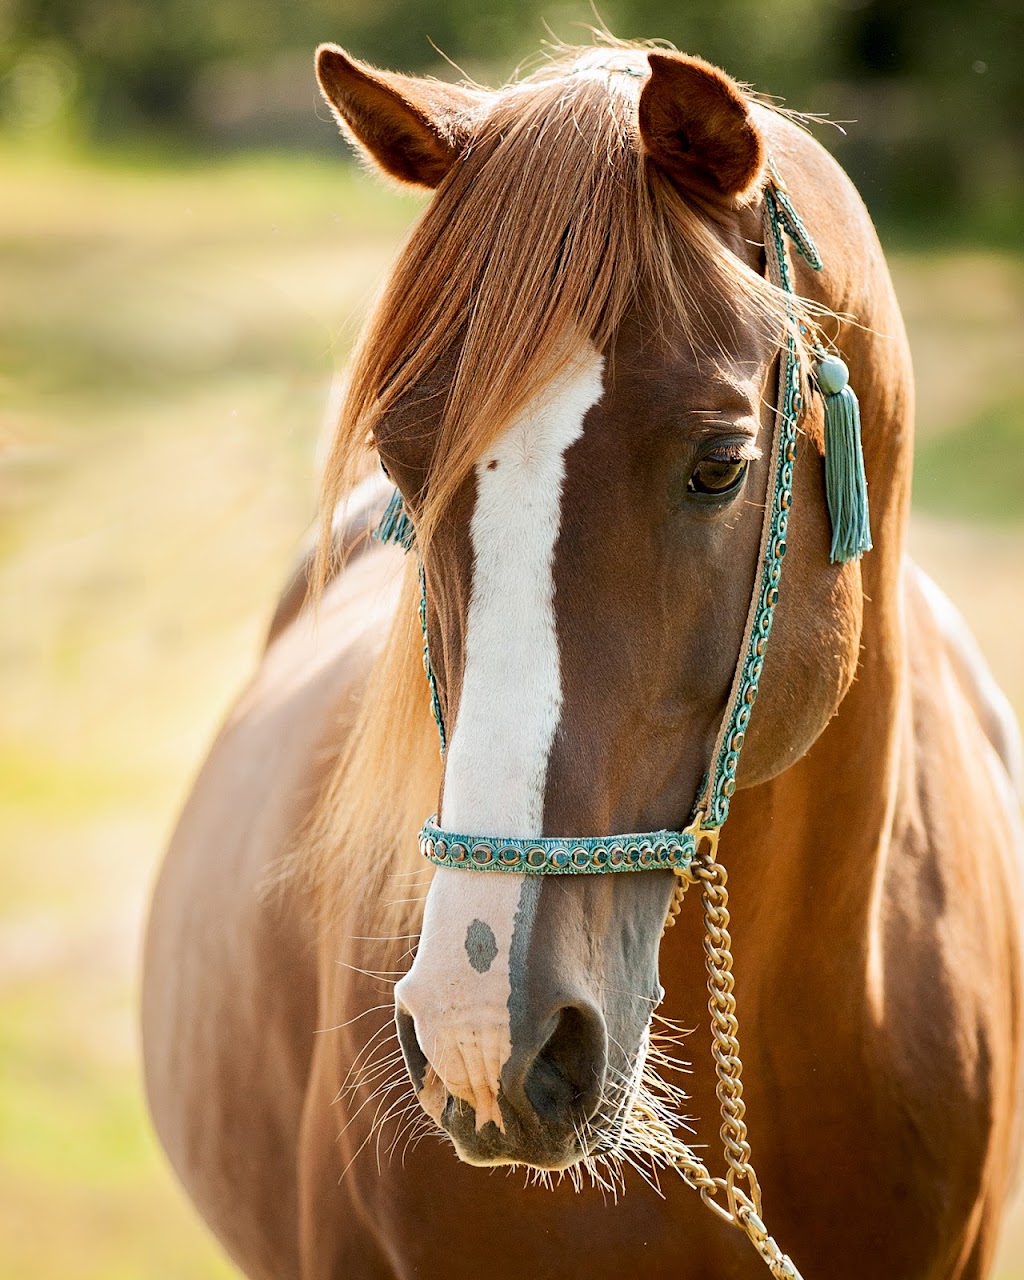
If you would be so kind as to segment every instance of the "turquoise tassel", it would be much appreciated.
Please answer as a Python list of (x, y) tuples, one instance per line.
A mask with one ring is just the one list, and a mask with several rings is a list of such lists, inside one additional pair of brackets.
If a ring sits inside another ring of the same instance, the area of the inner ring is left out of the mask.
[(830, 556), (833, 563), (843, 563), (857, 559), (872, 547), (866, 478), (863, 455), (859, 401), (849, 382), (848, 367), (839, 357), (821, 352), (815, 368), (815, 379), (824, 399), (826, 491), (833, 532)]
[(414, 540), (414, 529), (405, 507), (401, 492), (396, 488), (373, 535), (379, 541), (386, 544), (391, 543), (399, 545), (406, 550), (410, 549)]

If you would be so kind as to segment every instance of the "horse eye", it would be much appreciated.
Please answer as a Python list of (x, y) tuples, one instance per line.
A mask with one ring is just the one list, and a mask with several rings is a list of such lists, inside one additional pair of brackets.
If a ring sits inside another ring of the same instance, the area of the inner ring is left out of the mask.
[(693, 471), (687, 485), (687, 492), (691, 494), (714, 496), (724, 496), (738, 487), (744, 478), (748, 464), (747, 460), (712, 455), (700, 459)]

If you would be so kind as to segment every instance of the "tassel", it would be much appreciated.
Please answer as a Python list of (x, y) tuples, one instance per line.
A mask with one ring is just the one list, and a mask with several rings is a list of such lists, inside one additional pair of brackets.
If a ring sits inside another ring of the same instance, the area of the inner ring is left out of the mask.
[(405, 508), (401, 492), (396, 488), (373, 535), (379, 541), (384, 544), (393, 543), (399, 545), (406, 550), (410, 549), (414, 540), (414, 528)]
[(843, 563), (857, 559), (872, 547), (866, 478), (862, 445), (859, 401), (849, 382), (849, 372), (844, 360), (819, 350), (814, 377), (824, 398), (826, 491), (833, 532), (830, 556), (833, 563)]

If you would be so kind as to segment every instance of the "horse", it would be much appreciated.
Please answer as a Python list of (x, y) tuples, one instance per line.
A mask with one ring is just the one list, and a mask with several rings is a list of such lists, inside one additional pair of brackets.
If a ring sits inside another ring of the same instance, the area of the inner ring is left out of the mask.
[[(145, 1078), (154, 1125), (183, 1186), (237, 1265), (253, 1280), (409, 1280), (413, 1277), (755, 1278), (767, 1272), (731, 1213), (705, 1207), (728, 1181), (718, 1135), (722, 1071), (742, 1072), (741, 1124), (769, 1226), (792, 1260), (773, 1263), (773, 1275), (971, 1280), (988, 1275), (1019, 1149), (1021, 1043), (1019, 741), (1011, 713), (955, 609), (905, 554), (913, 432), (913, 376), (901, 317), (876, 231), (849, 178), (797, 120), (694, 55), (615, 41), (561, 52), (499, 91), (383, 72), (327, 44), (316, 55), (322, 93), (357, 153), (389, 178), (432, 191), (355, 349), (324, 481), (324, 534), (285, 592), (258, 668), (215, 741), (183, 811), (154, 892), (145, 947), (142, 1011)], [(715, 865), (729, 872), (734, 993), (743, 1054), (723, 1053), (707, 1015), (705, 925), (687, 898), (668, 929), (685, 876), (662, 864), (628, 874), (483, 874), (421, 857), (415, 832), (434, 809), (444, 830), (500, 832), (524, 842), (684, 828), (698, 802), (734, 680), (759, 567), (782, 370), (792, 368), (797, 447), (789, 450), (784, 580)], [(872, 550), (836, 558), (827, 497), (828, 400), (808, 369), (811, 348), (842, 354), (859, 397)], [(820, 270), (787, 246), (783, 289), (764, 220), (786, 198), (820, 251)], [(395, 492), (413, 550), (365, 537)], [(681, 1148), (710, 1172), (699, 1196), (678, 1173)]]

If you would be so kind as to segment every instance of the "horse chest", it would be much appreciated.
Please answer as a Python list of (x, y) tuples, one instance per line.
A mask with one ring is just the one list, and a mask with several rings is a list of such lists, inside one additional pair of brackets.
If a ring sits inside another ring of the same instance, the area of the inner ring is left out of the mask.
[[(992, 1162), (990, 1147), (1015, 1096), (1011, 1064), (997, 1049), (1005, 1038), (949, 970), (936, 946), (919, 941), (922, 954), (912, 954), (904, 937), (905, 964), (891, 970), (885, 1016), (879, 1021), (854, 963), (832, 967), (777, 950), (742, 955), (736, 998), (741, 1008), (746, 1118), (771, 1228), (806, 1276), (944, 1277), (979, 1215)], [(699, 920), (684, 920), (662, 965), (666, 1011), (676, 1024), (692, 1029), (679, 1053), (693, 1069), (685, 1080), (696, 1149), (713, 1153), (718, 1141), (719, 1109), (702, 984), (693, 981), (703, 968)], [(680, 1230), (728, 1257), (728, 1234), (701, 1232), (700, 1207), (681, 1204), (673, 1209)], [(748, 935), (756, 941), (759, 932), (752, 921)], [(747, 1269), (711, 1273), (748, 1275)], [(696, 1262), (693, 1277), (706, 1274)]]

